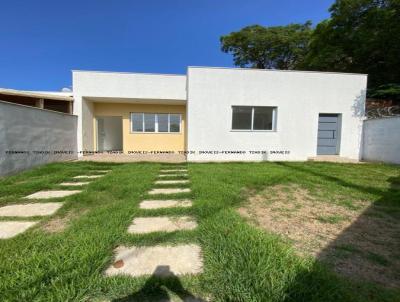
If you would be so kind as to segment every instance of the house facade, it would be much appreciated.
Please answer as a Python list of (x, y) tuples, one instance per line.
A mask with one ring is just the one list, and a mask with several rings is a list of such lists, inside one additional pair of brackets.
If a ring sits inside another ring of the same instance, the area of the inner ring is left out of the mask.
[(356, 160), (360, 159), (367, 75), (354, 74), (224, 68), (189, 67), (186, 75), (169, 75), (107, 72), (73, 71), (74, 114), (78, 116), (78, 149), (89, 152), (104, 151), (118, 151), (128, 154), (140, 154), (148, 152), (166, 152), (186, 154), (189, 161), (249, 161), (272, 160), (303, 160), (320, 155), (335, 155)]

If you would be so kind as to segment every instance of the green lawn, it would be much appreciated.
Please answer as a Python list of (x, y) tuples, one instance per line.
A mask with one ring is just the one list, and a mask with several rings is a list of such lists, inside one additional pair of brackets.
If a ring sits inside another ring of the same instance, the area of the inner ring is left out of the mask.
[[(44, 219), (37, 225), (25, 233), (14, 238), (0, 241), (0, 301), (128, 301), (135, 297), (141, 302), (156, 295), (161, 283), (173, 291), (180, 291), (178, 282), (174, 279), (154, 279), (146, 283), (146, 278), (114, 277), (105, 277), (103, 272), (112, 262), (114, 249), (119, 245), (146, 245), (180, 243), (199, 243), (203, 249), (204, 273), (195, 277), (181, 277), (180, 281), (186, 290), (196, 295), (216, 301), (400, 301), (400, 290), (348, 279), (337, 275), (326, 265), (310, 257), (299, 256), (288, 241), (280, 236), (254, 227), (237, 213), (237, 208), (245, 204), (248, 191), (257, 192), (276, 185), (296, 184), (328, 202), (351, 208), (354, 201), (359, 200), (370, 202), (395, 219), (400, 220), (400, 166), (372, 164), (361, 165), (320, 163), (260, 163), (188, 164), (190, 184), (178, 187), (190, 186), (193, 192), (179, 197), (193, 198), (194, 204), (193, 208), (167, 209), (147, 211), (138, 208), (139, 201), (148, 197), (146, 191), (155, 187), (154, 183), (162, 164), (150, 163), (120, 164), (83, 162), (50, 164), (0, 180), (0, 205), (25, 202), (22, 197), (40, 190), (61, 188), (57, 184), (63, 181), (70, 181), (73, 176), (92, 173), (96, 170), (112, 169), (112, 172), (86, 186), (82, 193), (57, 200), (66, 203), (55, 215)], [(182, 214), (195, 216), (199, 224), (197, 230), (141, 235), (127, 234), (127, 228), (135, 216), (155, 216), (161, 214)], [(66, 229), (50, 233), (43, 228), (51, 220), (67, 217)], [(372, 255), (378, 263), (389, 265), (380, 258)], [(338, 217), (330, 217), (327, 222), (335, 223)]]

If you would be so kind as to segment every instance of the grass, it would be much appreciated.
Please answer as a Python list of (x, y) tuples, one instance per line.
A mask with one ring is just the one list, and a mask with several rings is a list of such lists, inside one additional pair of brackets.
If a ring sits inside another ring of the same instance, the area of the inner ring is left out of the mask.
[(319, 216), (317, 219), (322, 222), (325, 223), (335, 224), (340, 222), (346, 218), (340, 215), (330, 215), (328, 216)]
[[(179, 294), (183, 289), (201, 297), (208, 297), (215, 301), (399, 301), (400, 291), (358, 281), (352, 281), (334, 274), (328, 267), (310, 258), (304, 258), (295, 253), (292, 246), (275, 234), (264, 232), (248, 224), (235, 211), (246, 199), (245, 189), (257, 191), (279, 184), (298, 184), (317, 195), (324, 196), (326, 201), (349, 207), (356, 207), (355, 200), (369, 201), (384, 208), (396, 209), (389, 214), (399, 220), (400, 190), (392, 185), (399, 183), (400, 167), (375, 164), (358, 165), (323, 163), (264, 163), (188, 164), (190, 184), (180, 184), (175, 187), (191, 187), (191, 193), (159, 198), (192, 198), (195, 205), (191, 208), (147, 210), (139, 209), (138, 204), (142, 199), (155, 198), (146, 194), (150, 188), (167, 186), (153, 184), (161, 167), (168, 166), (154, 163), (116, 164), (82, 162), (70, 163), (54, 163), (9, 177), (0, 180), (0, 205), (25, 202), (22, 197), (40, 190), (59, 188), (58, 183), (71, 180), (73, 176), (84, 174), (95, 174), (96, 170), (112, 169), (110, 173), (85, 187), (82, 193), (53, 201), (65, 201), (64, 206), (53, 216), (41, 220), (39, 224), (25, 233), (12, 239), (0, 241), (0, 300), (5, 301), (101, 301), (105, 299), (120, 301), (145, 301), (162, 294), (160, 284), (171, 291)], [(112, 263), (113, 251), (117, 245), (149, 245), (178, 243), (199, 243), (203, 249), (204, 273), (198, 276), (186, 276), (162, 280), (155, 278), (104, 277), (103, 271)], [(192, 215), (198, 220), (199, 227), (192, 231), (138, 235), (128, 234), (126, 230), (134, 217), (166, 215)], [(63, 232), (50, 233), (43, 231), (43, 225), (55, 217), (63, 217), (72, 211), (76, 213)], [(376, 262), (383, 261), (375, 255), (370, 255)], [(171, 176), (162, 179), (183, 179)]]

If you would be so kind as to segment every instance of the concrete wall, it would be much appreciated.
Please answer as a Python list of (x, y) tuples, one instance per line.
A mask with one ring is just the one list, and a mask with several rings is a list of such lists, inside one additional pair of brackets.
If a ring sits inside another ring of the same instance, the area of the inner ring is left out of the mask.
[(95, 147), (94, 143), (93, 120), (93, 99), (98, 98), (114, 103), (134, 102), (138, 99), (145, 100), (166, 100), (173, 104), (176, 100), (186, 101), (186, 75), (180, 75), (142, 74), (132, 73), (77, 71), (73, 71), (74, 114), (78, 116), (78, 150), (90, 151), (94, 151)]
[[(76, 138), (77, 120), (76, 116), (15, 104), (8, 103), (0, 101), (0, 175), (7, 175), (33, 167), (38, 165), (56, 161), (72, 160), (77, 158)], [(71, 151), (71, 154), (59, 153), (55, 153), (58, 151)], [(16, 154), (9, 153), (13, 151), (29, 152)]]
[(369, 161), (377, 161), (400, 164), (400, 117), (391, 117), (387, 118), (366, 120), (364, 123), (363, 152), (363, 159)]
[[(305, 160), (309, 157), (316, 156), (317, 147), (318, 113), (334, 113), (341, 114), (342, 122), (341, 131), (340, 156), (356, 159), (360, 159), (360, 151), (367, 76), (351, 74), (265, 70), (214, 68), (190, 67), (188, 71), (188, 88), (187, 118), (188, 128), (187, 149), (197, 153), (188, 155), (188, 160), (195, 161), (230, 160)], [(276, 131), (231, 131), (232, 117), (232, 109), (234, 105), (253, 106), (277, 106), (277, 126)], [(209, 154), (200, 155), (198, 151), (267, 151), (266, 154)]]

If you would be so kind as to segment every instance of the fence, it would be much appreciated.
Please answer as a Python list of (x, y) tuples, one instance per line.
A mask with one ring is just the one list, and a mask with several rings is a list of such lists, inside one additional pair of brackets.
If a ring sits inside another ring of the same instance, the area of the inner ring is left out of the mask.
[(372, 161), (377, 161), (400, 164), (400, 116), (391, 117), (376, 119), (369, 119), (364, 122), (363, 147), (363, 160)]
[(77, 159), (77, 117), (72, 115), (66, 114), (0, 101), (0, 175), (7, 175), (33, 167), (38, 165), (56, 161), (62, 161)]

